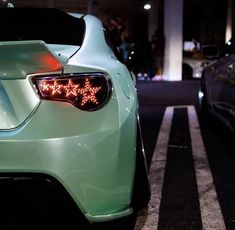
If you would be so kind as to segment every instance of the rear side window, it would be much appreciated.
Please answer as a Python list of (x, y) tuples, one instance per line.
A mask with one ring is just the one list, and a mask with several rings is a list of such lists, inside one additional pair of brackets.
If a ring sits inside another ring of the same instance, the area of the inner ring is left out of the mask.
[(111, 49), (116, 57), (120, 62), (124, 63), (124, 61), (118, 47), (117, 46), (114, 41), (114, 39), (109, 31), (106, 27), (102, 27), (104, 28), (104, 32), (105, 38), (107, 44)]
[(54, 9), (46, 9), (24, 8), (0, 8), (0, 41), (8, 41), (31, 40), (42, 40), (47, 43), (54, 44), (59, 44), (76, 45), (81, 46), (83, 40), (85, 29), (85, 23), (83, 19), (73, 17), (64, 12), (60, 10)]

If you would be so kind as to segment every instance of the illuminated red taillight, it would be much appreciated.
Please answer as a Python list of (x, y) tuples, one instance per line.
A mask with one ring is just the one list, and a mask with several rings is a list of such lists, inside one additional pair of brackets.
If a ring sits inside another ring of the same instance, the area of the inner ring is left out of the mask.
[(72, 104), (79, 109), (89, 111), (96, 110), (102, 107), (106, 102), (109, 98), (111, 91), (111, 83), (109, 79), (106, 75), (99, 73), (93, 73), (91, 74), (74, 74), (55, 76), (45, 76), (35, 77), (32, 79), (42, 99), (62, 101), (68, 102)]

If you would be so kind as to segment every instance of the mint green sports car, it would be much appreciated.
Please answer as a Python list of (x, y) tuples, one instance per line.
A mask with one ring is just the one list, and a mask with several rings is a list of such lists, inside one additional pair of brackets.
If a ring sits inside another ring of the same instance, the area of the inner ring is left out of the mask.
[(35, 184), (39, 181), (53, 186), (67, 195), (89, 222), (95, 222), (108, 221), (126, 216), (146, 205), (149, 199), (149, 186), (138, 116), (138, 107), (134, 76), (121, 61), (108, 33), (98, 18), (88, 15), (70, 14), (54, 9), (0, 8), (0, 147), (0, 180), (9, 180), (8, 185), (16, 181), (20, 182), (30, 181)]

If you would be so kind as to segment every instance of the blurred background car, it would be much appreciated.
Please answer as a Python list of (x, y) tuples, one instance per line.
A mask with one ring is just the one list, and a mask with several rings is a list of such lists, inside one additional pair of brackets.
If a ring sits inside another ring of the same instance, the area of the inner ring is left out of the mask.
[(223, 56), (214, 62), (208, 65), (203, 71), (203, 75), (201, 81), (201, 85), (199, 93), (199, 99), (202, 111), (205, 113), (210, 112), (221, 120), (230, 130), (235, 131), (235, 93), (234, 95), (235, 87), (235, 55), (233, 43), (233, 38), (223, 47)]
[(219, 50), (217, 46), (211, 45), (203, 45), (201, 48), (199, 43), (191, 42), (185, 42), (184, 45), (183, 57), (183, 61), (182, 72), (183, 72), (182, 77), (184, 79), (197, 79), (201, 78), (203, 69), (212, 61), (218, 58), (219, 56)]

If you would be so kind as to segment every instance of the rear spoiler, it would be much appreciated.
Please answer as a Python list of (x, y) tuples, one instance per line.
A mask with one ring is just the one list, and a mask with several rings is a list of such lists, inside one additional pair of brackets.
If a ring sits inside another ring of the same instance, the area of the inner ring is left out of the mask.
[(5, 80), (12, 79), (23, 79), (27, 77), (27, 75), (32, 74), (57, 72), (62, 72), (64, 66), (60, 62), (48, 49), (43, 41), (17, 41), (13, 42), (0, 42), (0, 80), (7, 79)]

